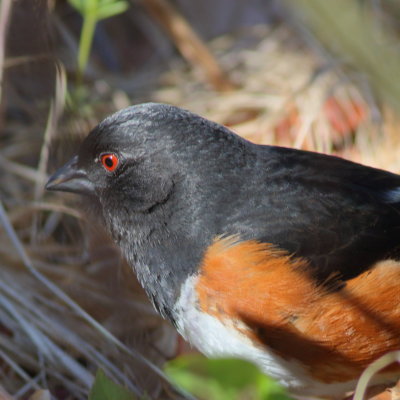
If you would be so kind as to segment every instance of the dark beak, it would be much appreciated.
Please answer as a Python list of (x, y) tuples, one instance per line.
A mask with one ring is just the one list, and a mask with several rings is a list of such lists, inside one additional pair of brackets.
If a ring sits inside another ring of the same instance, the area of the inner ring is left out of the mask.
[(45, 187), (47, 190), (56, 191), (60, 191), (69, 192), (87, 195), (94, 195), (95, 191), (93, 183), (89, 180), (86, 173), (83, 169), (79, 169), (77, 164), (78, 160), (78, 156), (74, 156), (73, 158), (62, 167), (55, 172), (50, 178)]

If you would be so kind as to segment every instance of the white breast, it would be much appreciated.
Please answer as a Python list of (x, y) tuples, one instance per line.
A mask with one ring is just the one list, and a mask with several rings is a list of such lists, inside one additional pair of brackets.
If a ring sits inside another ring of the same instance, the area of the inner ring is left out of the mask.
[(194, 289), (197, 279), (194, 275), (188, 278), (182, 288), (180, 296), (175, 307), (178, 329), (181, 335), (202, 353), (209, 357), (231, 357), (244, 359), (254, 363), (266, 374), (272, 377), (294, 394), (310, 396), (334, 396), (345, 393), (355, 387), (356, 381), (334, 384), (327, 384), (316, 381), (307, 373), (307, 369), (296, 361), (287, 361), (273, 353), (265, 347), (258, 347), (248, 338), (226, 321), (222, 322), (213, 316), (200, 311), (198, 307), (198, 300)]

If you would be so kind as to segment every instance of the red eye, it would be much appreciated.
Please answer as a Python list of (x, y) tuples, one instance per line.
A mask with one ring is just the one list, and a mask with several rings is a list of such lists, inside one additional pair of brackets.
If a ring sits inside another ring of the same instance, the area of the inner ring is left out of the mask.
[(109, 171), (112, 172), (116, 169), (119, 163), (119, 159), (118, 158), (115, 154), (109, 153), (110, 154), (105, 154), (101, 156), (101, 162), (104, 168)]

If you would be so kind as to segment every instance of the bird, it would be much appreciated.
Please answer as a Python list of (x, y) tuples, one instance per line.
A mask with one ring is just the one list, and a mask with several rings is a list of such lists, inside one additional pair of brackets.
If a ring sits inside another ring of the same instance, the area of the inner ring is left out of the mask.
[[(276, 379), (294, 395), (338, 398), (354, 388), (361, 373), (370, 363), (389, 351), (400, 349), (400, 175), (349, 161), (336, 156), (290, 148), (252, 143), (223, 126), (191, 112), (168, 104), (144, 103), (121, 110), (106, 118), (87, 135), (74, 157), (51, 176), (46, 186), (47, 190), (77, 193), (100, 204), (99, 219), (121, 250), (157, 311), (172, 323), (183, 337), (207, 357), (237, 357), (253, 362), (266, 374)], [(399, 365), (392, 365), (374, 377), (374, 384), (395, 382), (400, 376)]]

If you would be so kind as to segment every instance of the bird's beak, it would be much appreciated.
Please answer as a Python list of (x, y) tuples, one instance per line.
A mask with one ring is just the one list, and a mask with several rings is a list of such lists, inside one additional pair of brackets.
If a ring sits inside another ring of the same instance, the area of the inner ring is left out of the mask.
[(47, 190), (56, 191), (60, 191), (69, 192), (87, 195), (94, 195), (95, 191), (93, 183), (89, 180), (85, 171), (77, 167), (78, 156), (74, 156), (74, 157), (52, 175), (48, 181), (45, 187)]

